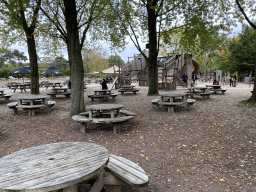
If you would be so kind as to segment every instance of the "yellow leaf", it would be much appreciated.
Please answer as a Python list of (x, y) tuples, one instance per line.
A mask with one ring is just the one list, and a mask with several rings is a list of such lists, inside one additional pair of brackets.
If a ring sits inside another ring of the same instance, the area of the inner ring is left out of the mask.
[(222, 178), (223, 179), (220, 179), (218, 180), (224, 182), (226, 180)]
[(142, 155), (141, 153), (140, 156), (144, 157), (143, 153)]
[(150, 158), (146, 157), (144, 158), (147, 160)]
[(91, 142), (91, 140), (88, 141)]
[(177, 169), (176, 172), (177, 172), (181, 171)]
[(221, 126), (225, 126), (221, 124), (220, 126), (223, 127)]

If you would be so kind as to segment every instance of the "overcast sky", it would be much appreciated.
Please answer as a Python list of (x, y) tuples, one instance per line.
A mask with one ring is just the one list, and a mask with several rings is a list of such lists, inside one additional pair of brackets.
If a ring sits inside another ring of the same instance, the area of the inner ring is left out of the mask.
[[(131, 41), (126, 47), (126, 49), (122, 52), (118, 53), (116, 50), (116, 54), (120, 56), (125, 63), (128, 61), (128, 57), (133, 57), (135, 53), (136, 54), (139, 54), (139, 52), (133, 44)], [(108, 45), (107, 44), (103, 44), (102, 46), (104, 50), (107, 54), (107, 56), (114, 55), (115, 55), (115, 52), (114, 52), (110, 50)], [(238, 27), (234, 28), (232, 34), (231, 33), (230, 37), (238, 35), (241, 31), (242, 29), (242, 25), (238, 25)], [(19, 46), (16, 45), (11, 47), (13, 49), (17, 49), (21, 52), (24, 52), (27, 57), (28, 55), (27, 48), (26, 48)], [(68, 55), (66, 50), (63, 50), (63, 52), (64, 58), (68, 60)], [(142, 43), (141, 48), (143, 49), (145, 48), (145, 44), (143, 45)], [(44, 56), (39, 54), (40, 57), (42, 57)]]

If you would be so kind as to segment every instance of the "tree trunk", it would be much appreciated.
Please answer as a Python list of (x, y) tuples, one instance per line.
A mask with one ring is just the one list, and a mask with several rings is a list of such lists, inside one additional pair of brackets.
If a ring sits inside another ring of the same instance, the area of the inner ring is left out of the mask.
[(85, 111), (84, 100), (84, 72), (81, 52), (81, 48), (79, 40), (79, 34), (78, 30), (76, 4), (75, 0), (64, 0), (65, 12), (66, 25), (67, 33), (67, 44), (69, 60), (70, 67), (71, 85), (71, 109), (70, 116), (80, 113)]
[(39, 75), (38, 71), (37, 54), (36, 49), (34, 36), (33, 33), (26, 32), (27, 42), (29, 57), (30, 62), (31, 80), (31, 94), (39, 94)]
[(149, 6), (147, 10), (148, 10), (148, 21), (149, 41), (149, 58), (147, 59), (148, 67), (148, 78), (149, 84), (148, 95), (158, 95), (158, 77), (157, 58), (158, 54), (157, 45), (157, 38), (156, 23), (157, 25), (156, 18), (156, 13), (154, 8), (149, 8), (152, 6)]
[[(256, 78), (254, 78), (254, 86), (253, 89), (252, 95), (248, 100), (248, 102), (256, 103)], [(256, 76), (256, 67), (255, 65), (255, 70), (254, 77)]]
[(205, 50), (205, 60), (204, 73), (204, 77), (206, 79), (204, 79), (206, 83), (207, 79), (207, 72), (206, 68), (207, 62), (207, 54)]

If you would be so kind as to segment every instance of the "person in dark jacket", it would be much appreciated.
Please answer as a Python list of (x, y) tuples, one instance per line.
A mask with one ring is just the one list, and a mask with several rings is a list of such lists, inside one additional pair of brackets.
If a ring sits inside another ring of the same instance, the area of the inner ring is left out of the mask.
[(184, 73), (184, 75), (182, 77), (184, 84), (187, 85), (187, 83), (188, 77), (186, 73)]
[(101, 83), (102, 87), (102, 89), (108, 89), (107, 84), (107, 82), (104, 78)]

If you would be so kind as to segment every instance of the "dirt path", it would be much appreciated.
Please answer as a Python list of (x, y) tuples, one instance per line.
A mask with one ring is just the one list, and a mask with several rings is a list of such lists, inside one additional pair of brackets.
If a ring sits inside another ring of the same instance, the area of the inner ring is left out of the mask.
[[(182, 108), (171, 115), (162, 109), (155, 110), (150, 101), (156, 97), (147, 97), (147, 88), (141, 87), (137, 95), (119, 95), (114, 102), (123, 104), (125, 109), (136, 113), (135, 119), (125, 124), (121, 134), (113, 135), (111, 127), (90, 125), (87, 133), (83, 134), (79, 133), (80, 125), (69, 117), (70, 101), (60, 97), (56, 99), (57, 104), (53, 108), (52, 112), (46, 113), (37, 113), (36, 116), (30, 117), (25, 113), (21, 112), (17, 115), (13, 115), (11, 110), (7, 107), (3, 100), (0, 100), (0, 118), (1, 122), (0, 129), (0, 157), (22, 149), (49, 143), (66, 141), (92, 142), (106, 147), (110, 153), (121, 156), (139, 164), (149, 175), (150, 181), (148, 186), (140, 189), (124, 187), (122, 191), (162, 191), (166, 192), (171, 191), (256, 191), (256, 167), (255, 163), (256, 151), (256, 107), (244, 107), (240, 102), (250, 97), (252, 88), (239, 82), (237, 87), (224, 86), (227, 90), (225, 95), (212, 95), (209, 101), (197, 99), (190, 112)], [(85, 91), (85, 101), (87, 106), (91, 103), (86, 95), (101, 86), (90, 84)], [(29, 92), (25, 93), (14, 93), (10, 90), (5, 91), (14, 95), (10, 101), (16, 101), (20, 95), (29, 95)], [(41, 95), (46, 95), (44, 87), (41, 91)], [(204, 86), (204, 83), (198, 83), (197, 86)], [(176, 91), (184, 91), (183, 88)]]

